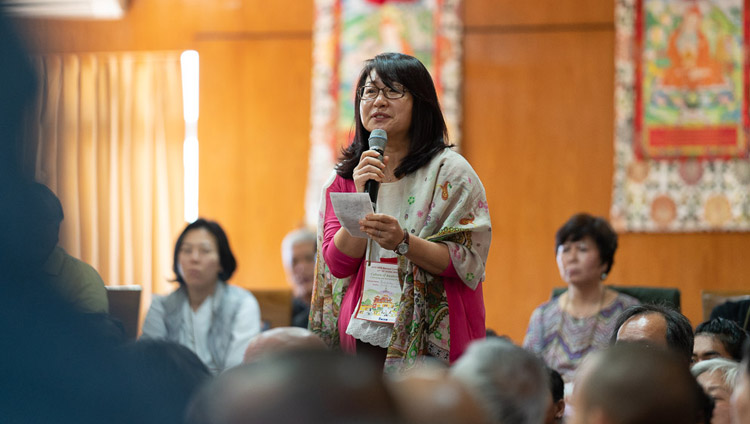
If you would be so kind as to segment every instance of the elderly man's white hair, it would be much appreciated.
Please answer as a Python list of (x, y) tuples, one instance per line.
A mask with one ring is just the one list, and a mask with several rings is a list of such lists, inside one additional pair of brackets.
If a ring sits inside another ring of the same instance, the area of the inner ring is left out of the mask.
[(294, 230), (287, 234), (283, 240), (281, 245), (282, 261), (285, 268), (290, 268), (292, 265), (292, 249), (297, 243), (310, 241), (315, 245), (317, 242), (316, 233), (306, 228), (303, 228)]
[(544, 422), (546, 410), (551, 397), (548, 376), (542, 361), (533, 354), (507, 340), (495, 337), (473, 342), (462, 356), (451, 368), (451, 375), (465, 384), (488, 413), (493, 422), (505, 424), (540, 424)]
[(714, 358), (702, 361), (695, 364), (691, 368), (691, 373), (696, 378), (704, 373), (708, 373), (721, 372), (723, 376), (723, 380), (727, 387), (733, 388), (736, 386), (738, 379), (738, 373), (740, 369), (740, 364), (736, 361), (724, 358)]

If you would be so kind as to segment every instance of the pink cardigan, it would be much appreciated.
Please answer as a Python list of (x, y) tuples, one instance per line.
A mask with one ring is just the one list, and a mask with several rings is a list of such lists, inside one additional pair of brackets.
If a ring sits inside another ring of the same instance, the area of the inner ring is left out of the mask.
[[(342, 301), (338, 319), (338, 325), (341, 348), (346, 352), (356, 353), (356, 339), (346, 333), (349, 322), (361, 295), (364, 273), (364, 258), (352, 258), (338, 250), (333, 241), (334, 236), (341, 226), (334, 213), (330, 198), (330, 192), (357, 192), (354, 182), (337, 175), (334, 181), (327, 189), (324, 227), (323, 256), (332, 274), (338, 278), (353, 277)], [(450, 351), (449, 358), (451, 363), (458, 359), (472, 340), (485, 337), (485, 312), (481, 282), (474, 291), (460, 280), (452, 263), (440, 275), (443, 279), (449, 310), (450, 340)]]

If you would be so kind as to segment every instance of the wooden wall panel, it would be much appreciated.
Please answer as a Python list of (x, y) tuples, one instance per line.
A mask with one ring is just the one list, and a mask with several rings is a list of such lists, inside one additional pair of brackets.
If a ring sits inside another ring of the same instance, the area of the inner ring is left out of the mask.
[(311, 39), (313, 1), (285, 0), (264, 1), (260, 0), (222, 0), (200, 1), (172, 0), (133, 0), (123, 19), (107, 21), (44, 19), (19, 19), (20, 27), (25, 31), (31, 48), (43, 52), (94, 52), (136, 50), (165, 50), (194, 48), (196, 40), (203, 37), (228, 40), (237, 37), (238, 33), (251, 34), (260, 39), (278, 36), (285, 37), (302, 34)]
[[(552, 287), (564, 285), (558, 274), (554, 257), (554, 232), (572, 214), (581, 210), (607, 217), (610, 209), (613, 165), (613, 1), (565, 0), (551, 7), (538, 0), (527, 2), (467, 0), (465, 4), (463, 152), (482, 178), (487, 190), (494, 227), (485, 288), (488, 326), (521, 342), (532, 310), (549, 297)], [(609, 284), (680, 287), (684, 312), (696, 326), (701, 320), (700, 290), (707, 289), (741, 289), (750, 287), (750, 263), (742, 258), (750, 246), (750, 234), (707, 233), (703, 234), (622, 234)]]
[(268, 40), (200, 42), (197, 47), (201, 57), (201, 114), (199, 127), (200, 155), (200, 214), (220, 221), (227, 231), (236, 254), (239, 267), (233, 283), (249, 287), (286, 286), (280, 255), (280, 245), (285, 234), (304, 221), (303, 201), (308, 160), (310, 121), (311, 39)]
[[(521, 31), (527, 32), (543, 30), (550, 26), (564, 24), (577, 24), (586, 26), (597, 23), (613, 23), (614, 0), (527, 0), (523, 1), (511, 0), (464, 0), (464, 17), (467, 30), (476, 30), (482, 27), (510, 27), (516, 32)], [(529, 26), (540, 26), (543, 28), (529, 28)], [(501, 30), (507, 31), (511, 28), (505, 28)]]
[(613, 38), (610, 31), (581, 33), (577, 32), (467, 35), (465, 57), (464, 114), (464, 153), (480, 175), (486, 188), (493, 222), (493, 237), (485, 287), (488, 326), (521, 342), (531, 310), (548, 297), (552, 287), (561, 284), (554, 258), (554, 232), (571, 214), (583, 210), (606, 216), (609, 202), (613, 147), (611, 142), (612, 114), (612, 61), (600, 59), (611, 56)]

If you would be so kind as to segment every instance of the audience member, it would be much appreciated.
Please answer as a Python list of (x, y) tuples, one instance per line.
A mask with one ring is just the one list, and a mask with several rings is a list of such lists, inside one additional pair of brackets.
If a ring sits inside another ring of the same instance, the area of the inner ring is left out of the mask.
[(235, 271), (236, 262), (225, 233), (218, 223), (200, 218), (184, 229), (176, 242), (173, 261), (173, 270), (180, 285), (178, 289), (166, 297), (158, 297), (153, 300), (144, 323), (142, 338), (164, 339), (180, 343), (195, 352), (214, 374), (241, 363), (250, 339), (260, 332), (261, 322), (259, 304), (251, 293), (241, 288), (226, 283)]
[(200, 391), (193, 400), (188, 410), (187, 424), (296, 424), (300, 423), (341, 424), (355, 423), (372, 424), (384, 424), (399, 423), (396, 407), (384, 383), (381, 368), (361, 358), (330, 351), (314, 350), (287, 352), (236, 367), (219, 376)]
[(210, 380), (212, 374), (196, 354), (186, 347), (177, 343), (164, 340), (141, 340), (124, 346), (120, 356), (128, 371), (125, 377), (132, 392), (121, 396), (121, 402), (133, 406), (127, 410), (129, 422), (143, 424), (182, 423), (184, 418), (189, 401), (198, 387)]
[(740, 366), (738, 362), (730, 359), (722, 358), (716, 358), (703, 360), (695, 364), (691, 368), (691, 372), (706, 393), (712, 400), (714, 405), (711, 420), (711, 424), (731, 424), (731, 410), (729, 402), (735, 387)]
[[(319, 246), (309, 328), (333, 347), (339, 347), (346, 352), (370, 356), (382, 362), (386, 372), (400, 372), (415, 366), (426, 357), (438, 358), (447, 364), (455, 362), (472, 340), (485, 338), (485, 314), (482, 285), (491, 238), (490, 216), (482, 183), (467, 161), (449, 148), (447, 130), (432, 77), (418, 58), (398, 53), (382, 53), (365, 62), (358, 79), (354, 101), (355, 131), (352, 143), (344, 150), (333, 174), (323, 189), (318, 222)], [(332, 207), (331, 193), (362, 193), (369, 180), (379, 182), (377, 213), (367, 215), (359, 221), (359, 228), (368, 238), (353, 237), (341, 224)], [(364, 293), (373, 293), (372, 276), (375, 268), (387, 269), (377, 279), (382, 289), (379, 298), (398, 302), (387, 302), (395, 307), (359, 308)], [(382, 161), (378, 152), (369, 148), (368, 140), (385, 142), (377, 133), (388, 134)]]
[(743, 359), (739, 371), (738, 381), (730, 400), (730, 404), (732, 409), (732, 416), (735, 424), (750, 424), (750, 341), (746, 341), (743, 347)]
[(0, 333), (4, 339), (0, 364), (0, 419), (4, 424), (37, 423), (82, 424), (119, 423), (117, 395), (127, 390), (119, 373), (120, 364), (111, 362), (114, 350), (110, 338), (99, 333), (99, 327), (91, 325), (91, 320), (63, 300), (41, 268), (36, 244), (38, 235), (49, 237), (37, 211), (32, 210), (34, 184), (21, 171), (21, 151), (24, 115), (36, 96), (37, 74), (21, 41), (12, 30), (12, 26), (0, 6), (0, 126), (0, 271)]
[(640, 343), (613, 346), (591, 357), (582, 368), (577, 380), (573, 398), (575, 410), (572, 419), (572, 424), (614, 423), (619, 424), (693, 424), (701, 422), (706, 397), (677, 354), (670, 350), (656, 347), (648, 347)]
[(292, 288), (293, 295), (291, 325), (297, 327), (307, 328), (313, 287), (317, 241), (315, 232), (305, 229), (299, 229), (288, 233), (282, 242), (282, 259), (288, 281)]
[(40, 258), (44, 258), (42, 265), (44, 272), (48, 275), (53, 285), (61, 294), (63, 298), (71, 303), (81, 312), (106, 314), (109, 310), (108, 298), (103, 280), (96, 270), (88, 264), (68, 254), (58, 243), (59, 226), (64, 217), (63, 208), (57, 196), (45, 185), (33, 182), (30, 187), (32, 198), (32, 210), (40, 214), (39, 227), (35, 233), (39, 235), (36, 247), (40, 253)]
[(693, 362), (696, 362), (717, 357), (721, 357), (738, 361), (742, 360), (742, 347), (744, 343), (748, 338), (747, 333), (733, 321), (723, 318), (715, 318), (700, 324), (696, 327), (695, 333), (693, 355)]
[(549, 376), (550, 389), (552, 396), (551, 401), (547, 409), (545, 420), (545, 424), (560, 424), (564, 422), (564, 417), (566, 406), (564, 388), (564, 382), (560, 374), (555, 370), (553, 368), (547, 367), (547, 371)]
[(549, 379), (544, 363), (532, 353), (502, 338), (490, 338), (473, 342), (464, 354), (451, 368), (451, 375), (467, 386), (480, 405), (484, 408), (493, 423), (512, 424), (543, 424), (551, 397), (549, 387)]
[(295, 327), (277, 327), (260, 333), (252, 338), (249, 343), (245, 352), (243, 362), (248, 363), (253, 362), (267, 355), (274, 355), (283, 352), (297, 350), (327, 350), (328, 347), (317, 335), (306, 329)]
[(566, 383), (572, 383), (577, 368), (588, 353), (606, 347), (617, 317), (625, 308), (639, 303), (637, 299), (605, 287), (604, 282), (612, 267), (618, 243), (616, 233), (605, 219), (582, 213), (572, 216), (555, 234), (556, 259), (561, 278), (567, 285), (568, 291), (544, 303), (535, 309), (531, 316), (523, 346), (541, 356), (548, 365), (559, 372)]
[(428, 361), (406, 373), (390, 375), (386, 382), (397, 404), (403, 421), (410, 424), (489, 424), (488, 417), (464, 384), (448, 375), (448, 371), (444, 364), (433, 361)]
[(667, 306), (650, 304), (630, 306), (618, 317), (611, 339), (612, 344), (623, 342), (639, 342), (667, 347), (676, 351), (689, 365), (692, 359), (694, 340), (692, 328), (689, 320), (679, 312)]

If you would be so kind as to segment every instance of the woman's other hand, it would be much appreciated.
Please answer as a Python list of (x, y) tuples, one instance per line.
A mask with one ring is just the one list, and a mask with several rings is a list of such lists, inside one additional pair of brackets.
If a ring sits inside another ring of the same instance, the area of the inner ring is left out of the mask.
[(397, 219), (389, 215), (376, 213), (374, 214), (369, 214), (363, 219), (359, 221), (360, 228), (363, 232), (367, 233), (369, 237), (380, 245), (384, 250), (394, 250), (404, 238), (404, 232)]
[(384, 158), (385, 163), (379, 159), (379, 153), (373, 150), (367, 150), (362, 153), (359, 163), (353, 170), (353, 179), (355, 183), (356, 189), (359, 193), (364, 192), (365, 183), (369, 180), (374, 180), (381, 183), (385, 177), (384, 172), (388, 157)]

